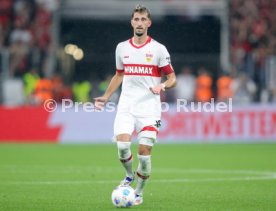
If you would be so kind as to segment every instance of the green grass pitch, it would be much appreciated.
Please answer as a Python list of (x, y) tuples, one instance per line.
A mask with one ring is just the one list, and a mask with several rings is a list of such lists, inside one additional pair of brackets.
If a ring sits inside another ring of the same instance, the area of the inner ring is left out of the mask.
[[(158, 144), (153, 148), (152, 164), (152, 174), (149, 182), (146, 187), (144, 195), (144, 203), (140, 206), (129, 208), (133, 210), (231, 210), (276, 210), (276, 144), (196, 144), (172, 145)], [(104, 145), (19, 144), (0, 144), (0, 210), (52, 210), (100, 210), (119, 210), (111, 204), (111, 193), (114, 188), (124, 176), (123, 170), (117, 158), (116, 144)], [(133, 155), (137, 154), (137, 144), (132, 145)], [(137, 166), (137, 160), (135, 155), (135, 169)]]

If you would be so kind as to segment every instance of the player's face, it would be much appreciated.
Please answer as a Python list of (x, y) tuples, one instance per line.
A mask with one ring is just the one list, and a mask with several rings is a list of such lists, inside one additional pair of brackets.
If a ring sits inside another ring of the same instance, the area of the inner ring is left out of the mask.
[(142, 36), (143, 34), (147, 33), (147, 29), (151, 26), (151, 20), (147, 17), (147, 13), (140, 13), (136, 12), (135, 14), (134, 12), (133, 18), (131, 20), (131, 24), (134, 30), (134, 33), (138, 36)]

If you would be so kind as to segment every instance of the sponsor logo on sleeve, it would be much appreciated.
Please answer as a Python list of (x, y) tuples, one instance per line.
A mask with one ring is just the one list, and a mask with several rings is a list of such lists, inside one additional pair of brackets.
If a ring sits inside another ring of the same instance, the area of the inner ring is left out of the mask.
[(166, 57), (167, 62), (170, 64), (171, 64), (171, 60), (170, 57)]

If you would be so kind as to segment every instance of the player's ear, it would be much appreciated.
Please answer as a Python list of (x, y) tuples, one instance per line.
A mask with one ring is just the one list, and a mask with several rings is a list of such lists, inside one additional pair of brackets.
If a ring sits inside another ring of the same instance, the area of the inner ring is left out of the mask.
[(133, 19), (131, 19), (130, 21), (132, 28), (133, 26)]
[(149, 19), (148, 27), (150, 27), (152, 25), (152, 21), (150, 20)]

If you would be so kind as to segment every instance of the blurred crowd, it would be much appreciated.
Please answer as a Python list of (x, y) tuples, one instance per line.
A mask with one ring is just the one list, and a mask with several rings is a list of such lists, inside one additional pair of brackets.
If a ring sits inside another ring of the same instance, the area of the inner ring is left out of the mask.
[(257, 91), (254, 100), (258, 102), (263, 101), (263, 94), (268, 92), (270, 101), (275, 101), (276, 95), (276, 86), (269, 87), (268, 84), (269, 76), (267, 70), (267, 65), (268, 57), (272, 55), (276, 56), (276, 0), (230, 0), (230, 17), (231, 55), (231, 62), (233, 66), (231, 73), (234, 78), (239, 74), (245, 75), (257, 85)]
[[(161, 94), (162, 101), (173, 103), (177, 102), (177, 99), (185, 99), (188, 103), (193, 102), (210, 102), (214, 98), (216, 102), (227, 102), (231, 98), (235, 104), (248, 104), (254, 102), (258, 88), (255, 82), (245, 73), (241, 72), (235, 77), (231, 76), (229, 73), (220, 75), (216, 81), (214, 78), (206, 68), (202, 67), (197, 70), (187, 66), (185, 66), (177, 76), (177, 87), (174, 89), (167, 90)], [(93, 97), (102, 95), (106, 90), (111, 79), (112, 75), (108, 75), (105, 79), (101, 81), (97, 80), (93, 81), (85, 80), (80, 80), (73, 82), (72, 86), (66, 86), (61, 76), (57, 75), (52, 76), (50, 79), (40, 78), (38, 74), (34, 71), (31, 72), (24, 75), (25, 90), (25, 94), (27, 97), (27, 102), (30, 104), (40, 104), (49, 99), (53, 99), (58, 102), (62, 102), (62, 99), (71, 99), (78, 102), (88, 102), (94, 99)], [(120, 93), (118, 90), (110, 100), (116, 103), (118, 102)]]
[(51, 1), (47, 0), (1, 0), (0, 7), (0, 48), (7, 48), (9, 51), (9, 76), (14, 77), (21, 77), (26, 73), (35, 68), (42, 76), (47, 70), (47, 57), (51, 43), (51, 36), (52, 14), (50, 9)]
[[(217, 101), (226, 101), (231, 97), (235, 103), (245, 104), (263, 101), (263, 93), (268, 93), (266, 100), (276, 102), (276, 85), (272, 88), (267, 86), (267, 78), (266, 61), (269, 55), (276, 55), (276, 0), (232, 0), (229, 2), (230, 10), (230, 56), (231, 68), (228, 70), (210, 70), (203, 66), (199, 68), (192, 67), (187, 64), (183, 64), (182, 70), (176, 70), (178, 82), (176, 89), (165, 91), (162, 96), (162, 100), (174, 103), (178, 99), (185, 99), (189, 102), (209, 102), (213, 97)], [(20, 78), (24, 85), (25, 102), (28, 104), (40, 104), (49, 99), (54, 99), (58, 102), (65, 98), (74, 99), (72, 100), (83, 102), (91, 101), (93, 97), (103, 94), (108, 85), (112, 75), (108, 75), (102, 80), (98, 79), (77, 81), (72, 80), (69, 86), (65, 84), (62, 74), (55, 74), (50, 78), (45, 78), (45, 73), (48, 69), (47, 62), (50, 49), (52, 45), (51, 31), (51, 27), (53, 23), (53, 14), (50, 8), (52, 3), (58, 0), (0, 0), (0, 49), (8, 49), (10, 54), (9, 61), (9, 76), (13, 78)], [(120, 94), (116, 92), (111, 100), (117, 102)]]
[(172, 90), (168, 90), (166, 94), (163, 97), (163, 99), (170, 102), (174, 102), (178, 99), (185, 99), (188, 103), (193, 102), (210, 102), (213, 98), (217, 102), (228, 102), (230, 98), (232, 99), (234, 104), (248, 104), (254, 102), (254, 98), (257, 90), (257, 87), (254, 81), (249, 78), (245, 73), (240, 72), (237, 77), (233, 77), (228, 73), (222, 73), (215, 82), (214, 78), (206, 68), (202, 67), (197, 70), (194, 70), (190, 67), (187, 66), (182, 68), (181, 73), (177, 75), (177, 82), (178, 84), (176, 88)]

